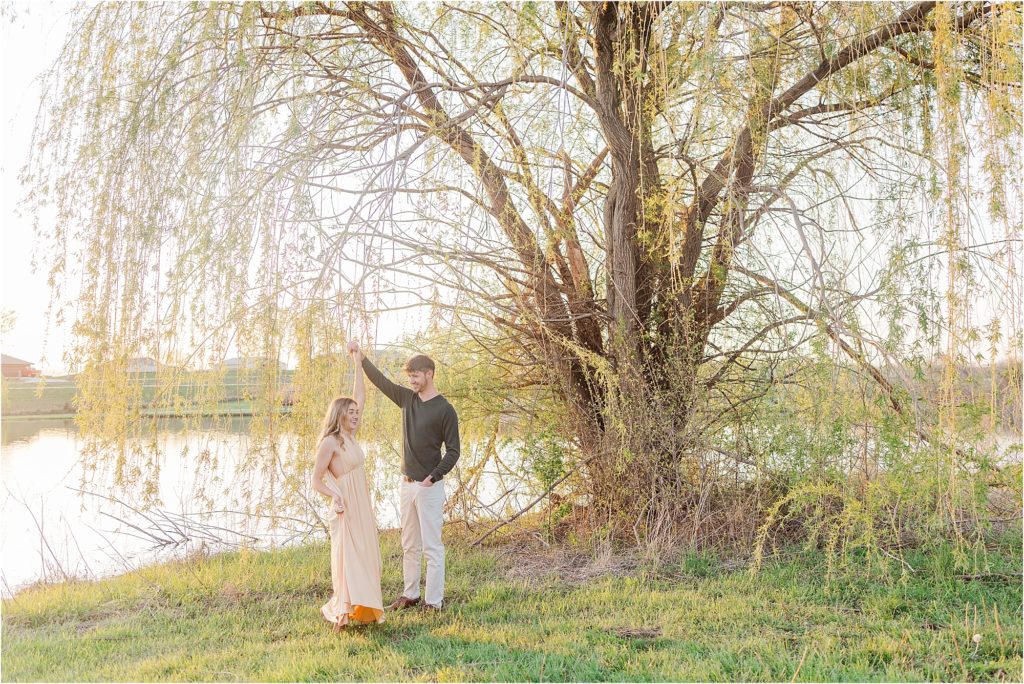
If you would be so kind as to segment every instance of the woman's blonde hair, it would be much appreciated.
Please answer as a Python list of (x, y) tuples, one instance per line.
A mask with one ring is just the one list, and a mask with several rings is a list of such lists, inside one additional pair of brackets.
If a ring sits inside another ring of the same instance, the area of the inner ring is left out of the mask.
[(353, 398), (340, 396), (332, 400), (326, 412), (323, 423), (320, 437), (318, 443), (328, 436), (333, 435), (337, 437), (341, 441), (341, 423), (348, 410), (350, 405), (356, 403)]

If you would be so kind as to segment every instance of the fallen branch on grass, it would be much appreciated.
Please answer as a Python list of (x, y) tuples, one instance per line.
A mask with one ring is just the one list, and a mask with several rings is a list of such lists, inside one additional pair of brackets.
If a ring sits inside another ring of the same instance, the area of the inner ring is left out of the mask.
[[(110, 518), (139, 533), (135, 534), (124, 530), (117, 530), (122, 534), (150, 542), (152, 548), (176, 547), (190, 542), (201, 541), (209, 541), (215, 544), (238, 547), (247, 542), (256, 542), (260, 539), (255, 536), (195, 519), (186, 514), (171, 513), (158, 509), (152, 517), (145, 512), (115, 497), (75, 488), (67, 487), (74, 491), (115, 503), (132, 512), (150, 524), (148, 528), (105, 511), (99, 511), (100, 515)], [(227, 539), (231, 534), (243, 541)], [(162, 518), (161, 522), (154, 518)]]
[(496, 531), (516, 520), (545, 498), (559, 485), (585, 465), (586, 465), (599, 456), (596, 454), (586, 459), (578, 464), (555, 481), (541, 494), (510, 518), (494, 526), (479, 538), (472, 543), (470, 547), (476, 547)]

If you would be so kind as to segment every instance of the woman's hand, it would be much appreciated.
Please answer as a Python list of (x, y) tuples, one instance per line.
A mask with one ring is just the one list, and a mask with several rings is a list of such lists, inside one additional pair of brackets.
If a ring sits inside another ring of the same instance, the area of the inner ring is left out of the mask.
[(332, 502), (334, 511), (339, 515), (341, 515), (344, 513), (345, 509), (344, 505), (340, 498), (334, 495)]

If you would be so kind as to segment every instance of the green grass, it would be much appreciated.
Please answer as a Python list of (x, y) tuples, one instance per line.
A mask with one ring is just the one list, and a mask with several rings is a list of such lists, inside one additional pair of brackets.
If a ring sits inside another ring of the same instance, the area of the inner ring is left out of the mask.
[[(791, 680), (922, 680), (1021, 680), (1021, 588), (1019, 580), (969, 581), (957, 580), (949, 551), (907, 557), (916, 573), (886, 578), (850, 571), (825, 579), (821, 556), (803, 552), (769, 562), (758, 575), (726, 569), (711, 556), (686, 556), (654, 572), (639, 566), (625, 576), (605, 575), (584, 582), (525, 569), (555, 566), (537, 559), (545, 550), (473, 549), (458, 540), (449, 540), (446, 610), (437, 616), (418, 610), (388, 615), (385, 623), (334, 635), (318, 613), (330, 591), (328, 551), (324, 543), (272, 552), (239, 552), (157, 566), (108, 580), (31, 588), (3, 603), (3, 679), (10, 681), (37, 680), (551, 680)], [(394, 532), (383, 534), (386, 601), (400, 592), (400, 554)], [(994, 572), (1020, 573), (1020, 538), (991, 551), (986, 562)]]
[[(178, 406), (157, 406), (143, 410), (145, 415), (171, 416), (208, 414), (223, 415), (247, 415), (252, 413), (254, 404), (251, 397), (262, 392), (253, 374), (231, 370), (216, 378), (221, 384), (222, 400), (213, 405), (195, 402), (208, 387), (196, 381), (187, 379), (175, 384), (169, 389), (163, 389), (162, 400), (165, 404), (178, 398)], [(73, 415), (77, 387), (61, 379), (51, 379), (41, 382), (4, 378), (2, 392), (3, 414), (8, 417)], [(142, 373), (134, 375), (142, 385), (142, 399), (144, 403), (152, 402), (156, 398), (159, 385), (154, 373)], [(288, 384), (293, 373), (289, 371), (282, 373), (282, 382)]]
[(65, 414), (73, 413), (73, 404), (77, 389), (72, 385), (63, 382), (51, 383), (28, 383), (18, 380), (3, 379), (3, 412), (5, 416), (18, 415)]

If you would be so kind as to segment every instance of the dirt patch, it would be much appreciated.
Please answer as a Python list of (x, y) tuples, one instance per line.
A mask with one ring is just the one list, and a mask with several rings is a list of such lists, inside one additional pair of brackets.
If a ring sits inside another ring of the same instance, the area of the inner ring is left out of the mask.
[(661, 627), (655, 626), (653, 627), (622, 627), (606, 628), (601, 631), (603, 631), (624, 639), (639, 639), (643, 640), (652, 639), (656, 639), (662, 635)]
[(534, 582), (557, 580), (570, 585), (580, 585), (605, 577), (642, 577), (673, 582), (691, 581), (695, 578), (742, 571), (749, 567), (752, 559), (744, 557), (706, 559), (690, 569), (684, 561), (692, 551), (682, 546), (657, 549), (657, 554), (645, 554), (642, 547), (613, 548), (610, 544), (587, 548), (574, 547), (556, 542), (548, 544), (536, 531), (523, 530), (491, 542), (485, 548), (493, 554), (507, 579)]
[(519, 535), (503, 541), (491, 549), (505, 569), (505, 577), (514, 580), (541, 581), (556, 579), (569, 584), (583, 584), (598, 578), (609, 576), (635, 576), (642, 564), (642, 560), (638, 554), (627, 552), (613, 553), (609, 550), (599, 550), (595, 553), (587, 553), (557, 545), (547, 545), (530, 535)]

